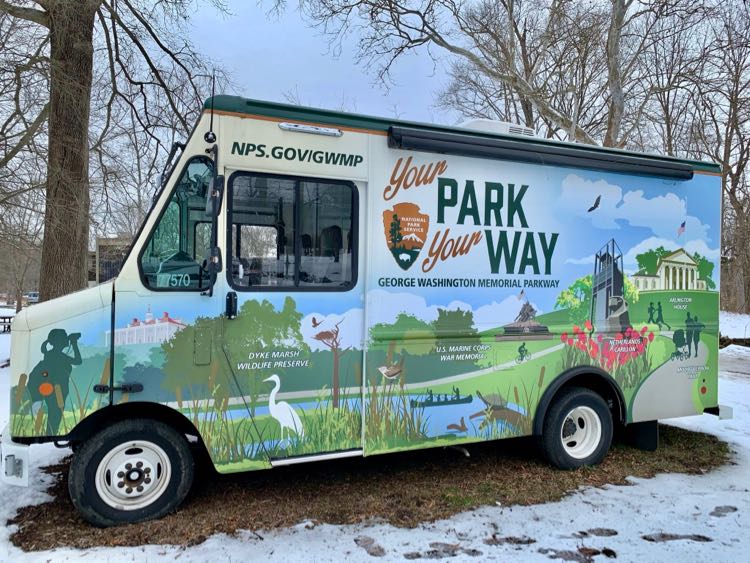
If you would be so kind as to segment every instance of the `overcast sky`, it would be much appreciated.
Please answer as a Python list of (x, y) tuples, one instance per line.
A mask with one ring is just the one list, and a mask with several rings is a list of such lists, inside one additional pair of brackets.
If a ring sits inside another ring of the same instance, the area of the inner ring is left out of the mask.
[(357, 113), (419, 121), (451, 124), (456, 122), (457, 116), (435, 108), (436, 95), (446, 83), (444, 75), (426, 53), (406, 57), (397, 64), (393, 73), (394, 84), (387, 90), (376, 81), (374, 72), (369, 72), (355, 61), (357, 37), (348, 37), (339, 57), (330, 52), (326, 38), (305, 23), (294, 9), (289, 8), (281, 17), (268, 17), (265, 11), (270, 2), (258, 8), (254, 0), (229, 0), (233, 16), (226, 17), (207, 7), (202, 7), (192, 20), (194, 28), (193, 41), (202, 52), (228, 69), (235, 79), (236, 90), (228, 93), (263, 100), (285, 102), (284, 94), (295, 90), (304, 105), (351, 111)]

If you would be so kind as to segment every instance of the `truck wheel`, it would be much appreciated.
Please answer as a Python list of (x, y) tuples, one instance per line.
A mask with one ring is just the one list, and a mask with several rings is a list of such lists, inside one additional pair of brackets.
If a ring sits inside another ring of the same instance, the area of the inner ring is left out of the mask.
[(606, 403), (600, 395), (588, 389), (573, 387), (562, 392), (550, 407), (545, 417), (541, 442), (544, 454), (551, 463), (561, 469), (573, 469), (583, 466), (595, 465), (601, 462), (610, 448), (613, 432), (612, 416)]
[(70, 467), (68, 483), (71, 500), (85, 520), (97, 526), (104, 527), (158, 518), (176, 509), (186, 497), (193, 480), (193, 461), (186, 438), (171, 427), (161, 422), (144, 419), (133, 419), (115, 423), (88, 439), (75, 453)]

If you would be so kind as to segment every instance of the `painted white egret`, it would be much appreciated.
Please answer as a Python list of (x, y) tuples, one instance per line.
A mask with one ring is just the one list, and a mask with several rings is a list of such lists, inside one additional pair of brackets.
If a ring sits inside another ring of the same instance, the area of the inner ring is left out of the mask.
[(304, 437), (304, 429), (300, 417), (292, 407), (285, 401), (276, 402), (276, 396), (280, 388), (280, 378), (275, 374), (264, 380), (264, 382), (274, 382), (275, 386), (269, 395), (269, 409), (270, 415), (280, 424), (282, 443), (286, 440), (285, 435), (288, 430), (292, 430), (300, 439)]

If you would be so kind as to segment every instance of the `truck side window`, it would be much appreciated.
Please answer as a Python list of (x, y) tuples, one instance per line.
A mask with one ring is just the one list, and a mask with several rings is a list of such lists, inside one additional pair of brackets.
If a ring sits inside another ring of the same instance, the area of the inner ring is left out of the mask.
[(140, 256), (140, 266), (143, 283), (151, 289), (164, 290), (199, 290), (207, 287), (208, 275), (201, 266), (206, 254), (208, 244), (206, 237), (210, 235), (210, 219), (205, 216), (205, 200), (206, 190), (213, 173), (213, 164), (211, 160), (201, 156), (190, 160), (173, 190), (172, 197), (164, 210)]
[(261, 174), (240, 173), (231, 178), (229, 190), (230, 215), (229, 219), (231, 259), (231, 283), (238, 289), (256, 290), (294, 287), (301, 289), (345, 291), (353, 287), (356, 269), (354, 258), (356, 192), (353, 183), (347, 182), (294, 178)]

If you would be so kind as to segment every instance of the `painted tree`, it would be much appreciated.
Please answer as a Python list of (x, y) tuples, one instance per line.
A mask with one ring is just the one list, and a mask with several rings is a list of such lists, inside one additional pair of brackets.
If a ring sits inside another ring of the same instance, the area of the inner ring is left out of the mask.
[[(212, 335), (218, 334), (219, 322), (216, 318), (206, 317), (198, 317), (195, 321), (178, 332), (169, 340), (160, 344), (164, 359), (162, 369), (164, 376), (161, 384), (162, 388), (174, 394), (179, 402), (203, 399), (207, 399), (211, 390), (208, 386), (208, 369), (206, 365), (196, 365), (195, 358), (195, 345), (197, 340), (206, 338), (211, 339)], [(211, 357), (213, 361), (222, 360), (221, 357)], [(156, 355), (151, 354), (152, 360)], [(212, 351), (212, 356), (217, 352)]]
[(473, 311), (458, 309), (452, 310), (438, 308), (438, 317), (431, 323), (435, 336), (435, 341), (437, 345), (447, 346), (452, 344), (471, 345), (480, 344), (481, 340), (477, 331), (474, 326)]
[(302, 315), (296, 308), (296, 302), (290, 297), (286, 297), (280, 309), (276, 308), (272, 302), (267, 299), (261, 300), (247, 300), (241, 307), (237, 318), (224, 321), (222, 345), (226, 351), (242, 389), (242, 394), (250, 397), (251, 414), (254, 415), (259, 395), (270, 391), (269, 384), (262, 381), (275, 372), (283, 376), (284, 370), (254, 369), (238, 370), (238, 365), (247, 362), (249, 353), (269, 353), (282, 351), (298, 351), (301, 357), (309, 354), (309, 347), (304, 341), (300, 330)]
[(712, 278), (714, 267), (713, 262), (696, 252), (695, 252), (692, 257), (698, 264), (698, 279), (705, 281), (709, 289), (715, 289), (716, 285)]
[(655, 249), (651, 249), (636, 256), (636, 261), (640, 271), (648, 275), (656, 275), (659, 260), (663, 257), (672, 253), (672, 250), (668, 250), (662, 246), (660, 246)]
[[(191, 0), (149, 3), (138, 0), (38, 0), (32, 1), (0, 0), (0, 13), (36, 28), (28, 38), (37, 43), (30, 48), (48, 69), (49, 97), (17, 141), (17, 147), (31, 140), (46, 120), (46, 135), (48, 144), (44, 236), (41, 255), (40, 298), (44, 300), (86, 287), (90, 215), (90, 138), (96, 146), (117, 123), (122, 107), (132, 107), (137, 128), (148, 129), (164, 116), (165, 111), (155, 111), (156, 107), (168, 108), (170, 117), (178, 122), (180, 130), (186, 135), (191, 128), (185, 114), (198, 108), (202, 97), (200, 74), (206, 70), (201, 58), (189, 43), (185, 22), (194, 4)], [(94, 52), (103, 45), (101, 60), (105, 61), (104, 86), (96, 91), (98, 97), (105, 91), (101, 109), (101, 129), (93, 134), (90, 130), (92, 109), (92, 86), (95, 76)], [(224, 10), (223, 0), (208, 0), (212, 4)]]
[(393, 344), (394, 352), (403, 354), (407, 352), (413, 355), (421, 355), (428, 354), (434, 351), (435, 343), (435, 336), (434, 329), (431, 324), (407, 313), (403, 312), (398, 315), (393, 323), (378, 323), (370, 327), (369, 332), (370, 340), (372, 345), (379, 345), (387, 342), (389, 347)]
[(401, 223), (398, 215), (394, 213), (392, 219), (390, 226), (390, 238), (392, 246), (394, 249), (398, 248), (403, 239), (401, 228)]
[(344, 354), (348, 352), (350, 348), (341, 349), (340, 326), (343, 320), (335, 324), (334, 329), (321, 331), (314, 336), (314, 339), (320, 342), (329, 348), (333, 356), (332, 379), (332, 405), (335, 410), (340, 407), (340, 361)]
[[(592, 299), (592, 283), (593, 277), (588, 275), (577, 279), (571, 283), (569, 287), (563, 290), (558, 296), (555, 303), (555, 309), (567, 310), (569, 315), (570, 322), (581, 327), (588, 320), (590, 320)], [(625, 276), (624, 281), (624, 297), (627, 303), (631, 305), (635, 303), (639, 300), (639, 291), (629, 279)]]

